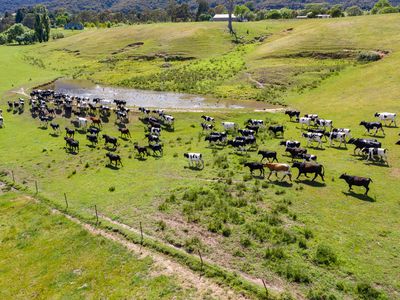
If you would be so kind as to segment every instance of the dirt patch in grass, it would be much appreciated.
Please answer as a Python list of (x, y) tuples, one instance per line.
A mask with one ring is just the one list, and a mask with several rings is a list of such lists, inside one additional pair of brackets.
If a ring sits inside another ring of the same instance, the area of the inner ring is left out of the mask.
[(134, 49), (136, 49), (144, 45), (144, 42), (134, 42), (136, 43), (132, 43), (128, 45), (123, 48), (120, 49), (113, 52), (112, 51), (112, 55), (115, 55), (123, 52), (127, 50)]
[(400, 178), (400, 168), (392, 168), (391, 173), (390, 171), (390, 175), (394, 178)]
[(158, 59), (162, 59), (167, 62), (178, 61), (187, 61), (196, 59), (196, 57), (189, 56), (185, 56), (180, 54), (173, 54), (159, 53), (155, 53), (157, 54), (145, 55), (140, 55), (128, 56), (129, 60), (130, 59), (141, 61), (150, 61)]

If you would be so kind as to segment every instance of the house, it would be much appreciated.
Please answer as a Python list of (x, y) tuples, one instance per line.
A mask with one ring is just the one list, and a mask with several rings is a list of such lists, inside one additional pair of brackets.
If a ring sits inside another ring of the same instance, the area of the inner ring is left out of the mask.
[[(227, 14), (216, 14), (212, 19), (212, 21), (228, 21), (229, 19), (229, 15)], [(237, 21), (237, 17), (236, 16), (232, 14), (232, 21)]]
[(65, 31), (66, 30), (82, 30), (84, 29), (84, 25), (82, 23), (78, 22), (70, 22), (68, 23), (64, 26)]
[(328, 14), (319, 14), (315, 17), (320, 18), (330, 18), (332, 17)]
[(300, 15), (295, 18), (299, 19), (306, 19), (309, 17), (306, 15)]

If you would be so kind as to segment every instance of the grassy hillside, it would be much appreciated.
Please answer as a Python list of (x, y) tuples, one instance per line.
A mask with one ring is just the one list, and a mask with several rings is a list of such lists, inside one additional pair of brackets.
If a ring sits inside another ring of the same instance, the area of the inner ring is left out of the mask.
[[(255, 151), (243, 156), (235, 154), (232, 148), (218, 149), (209, 148), (199, 127), (201, 113), (187, 112), (174, 113), (177, 120), (175, 132), (163, 132), (165, 155), (161, 158), (136, 159), (133, 149), (133, 142), (143, 143), (143, 126), (135, 112), (131, 117), (132, 140), (122, 142), (117, 152), (123, 157), (124, 167), (117, 171), (106, 167), (105, 150), (102, 145), (95, 149), (87, 148), (84, 135), (78, 135), (83, 150), (76, 156), (66, 154), (63, 139), (50, 136), (50, 130), (38, 130), (39, 122), (31, 119), (27, 112), (20, 116), (5, 112), (6, 128), (0, 131), (2, 142), (0, 157), (6, 158), (0, 168), (7, 172), (14, 170), (16, 180), (32, 189), (36, 179), (43, 195), (62, 206), (64, 191), (69, 195), (71, 211), (88, 218), (93, 217), (93, 205), (97, 204), (101, 213), (115, 221), (137, 228), (141, 220), (146, 232), (169, 244), (189, 252), (201, 247), (205, 258), (218, 264), (245, 274), (257, 282), (263, 277), (277, 294), (287, 290), (298, 297), (334, 296), (338, 299), (345, 298), (399, 298), (400, 289), (398, 276), (400, 233), (398, 193), (400, 148), (393, 145), (398, 139), (398, 128), (386, 128), (387, 136), (379, 139), (389, 150), (390, 167), (370, 164), (353, 155), (353, 146), (340, 150), (325, 145), (325, 150), (309, 149), (326, 168), (326, 184), (314, 184), (307, 180), (296, 181), (291, 185), (249, 177), (249, 172), (241, 164), (247, 160), (260, 160)], [(364, 130), (358, 125), (361, 120), (372, 120), (376, 111), (398, 111), (400, 93), (398, 83), (399, 43), (392, 38), (398, 31), (399, 15), (328, 20), (263, 22), (240, 24), (240, 33), (248, 42), (261, 35), (269, 36), (264, 41), (235, 46), (225, 32), (224, 24), (157, 24), (89, 31), (48, 44), (23, 47), (0, 47), (0, 59), (9, 65), (1, 73), (7, 85), (0, 87), (4, 100), (17, 96), (5, 92), (9, 89), (63, 75), (93, 79), (99, 82), (140, 87), (190, 91), (237, 98), (257, 98), (283, 102), (306, 113), (317, 113), (326, 118), (334, 120), (334, 127), (351, 127), (353, 136), (362, 137)], [(218, 126), (222, 120), (236, 121), (241, 127), (245, 120), (251, 117), (285, 125), (285, 138), (301, 139), (298, 124), (289, 122), (282, 114), (262, 112), (222, 110), (210, 112), (216, 119)], [(347, 193), (347, 185), (337, 178), (344, 172), (374, 178), (370, 197)], [(206, 166), (201, 173), (188, 169), (181, 155), (187, 151), (198, 151), (204, 154)], [(289, 162), (278, 140), (265, 133), (260, 136), (260, 148), (278, 151), (280, 161)], [(377, 49), (390, 51), (382, 60), (368, 64), (357, 62), (355, 53)], [(188, 61), (171, 61), (172, 67), (166, 71), (159, 67), (166, 62), (162, 58), (144, 59), (160, 53), (196, 58)], [(318, 258), (320, 253), (337, 261), (325, 265)], [(117, 128), (111, 123), (105, 126), (104, 131), (116, 136)], [(64, 128), (68, 120), (56, 119)], [(143, 46), (126, 46), (143, 41)], [(257, 88), (253, 80), (262, 84), (264, 88)], [(193, 76), (196, 80), (189, 80), (185, 74)]]
[(0, 236), (1, 241), (0, 262), (0, 271), (2, 275), (0, 279), (0, 295), (2, 299), (50, 298), (54, 299), (59, 298), (79, 299), (84, 298), (118, 298), (125, 297), (139, 299), (185, 299), (196, 296), (189, 290), (182, 289), (177, 281), (171, 277), (156, 274), (151, 258), (139, 259), (135, 257), (124, 248), (113, 243), (103, 238), (94, 236), (62, 216), (53, 214), (46, 208), (36, 203), (31, 199), (14, 193), (0, 194), (0, 212), (2, 216)]

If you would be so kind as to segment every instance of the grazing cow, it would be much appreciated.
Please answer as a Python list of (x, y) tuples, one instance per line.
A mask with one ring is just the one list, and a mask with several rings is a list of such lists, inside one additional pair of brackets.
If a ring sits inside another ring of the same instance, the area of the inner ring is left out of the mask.
[(67, 127), (65, 128), (66, 132), (66, 136), (68, 137), (72, 137), (73, 138), (75, 134), (75, 130), (73, 129), (71, 129)]
[(86, 118), (78, 117), (76, 118), (77, 122), (79, 128), (86, 128), (87, 126), (88, 120)]
[(330, 144), (331, 148), (332, 146), (334, 141), (338, 141), (340, 142), (339, 146), (340, 148), (342, 144), (342, 142), (347, 149), (346, 138), (346, 133), (344, 132), (326, 132), (325, 135), (326, 136), (328, 137)]
[(120, 133), (121, 137), (131, 138), (130, 130), (127, 128), (119, 128)]
[(343, 179), (344, 179), (347, 183), (349, 187), (349, 192), (352, 191), (352, 186), (363, 186), (366, 190), (365, 195), (368, 195), (369, 189), (369, 185), (372, 181), (373, 182), (371, 178), (367, 178), (355, 176), (347, 175), (348, 174), (343, 174), (338, 178)]
[(87, 131), (91, 134), (93, 134), (97, 136), (99, 135), (97, 134), (99, 134), (101, 130), (99, 128), (95, 127), (90, 127)]
[(315, 155), (304, 153), (302, 154), (300, 154), (298, 158), (303, 159), (304, 162), (312, 162), (310, 161), (316, 162), (317, 160), (317, 156)]
[(123, 167), (120, 155), (114, 154), (109, 152), (105, 155), (109, 158), (110, 162), (109, 164), (112, 165), (114, 163), (115, 163), (115, 167), (118, 167), (118, 164), (120, 164), (122, 168), (122, 165)]
[(136, 144), (134, 147), (137, 151), (139, 155), (139, 156), (143, 157), (144, 155), (148, 156), (148, 154), (147, 147), (143, 147)]
[(286, 147), (285, 152), (286, 152), (290, 153), (292, 160), (292, 162), (295, 158), (299, 158), (302, 159), (302, 155), (307, 153), (307, 149), (301, 148)]
[(152, 113), (157, 115), (161, 117), (165, 114), (164, 110), (156, 109), (158, 110), (153, 110)]
[(50, 122), (52, 118), (48, 116), (39, 116), (39, 118), (42, 124), (43, 127), (44, 125), (47, 129), (48, 125), (48, 122)]
[(202, 115), (201, 118), (205, 120), (207, 122), (215, 122), (215, 119), (212, 117), (204, 115)]
[(285, 113), (286, 116), (287, 114), (290, 118), (290, 121), (292, 121), (292, 118), (295, 117), (297, 118), (295, 119), (298, 119), (300, 115), (300, 112), (296, 110), (286, 110)]
[(297, 168), (299, 169), (299, 173), (296, 179), (297, 179), (303, 174), (307, 177), (308, 177), (307, 173), (311, 173), (315, 174), (314, 178), (311, 180), (314, 181), (319, 175), (322, 179), (323, 182), (324, 180), (324, 169), (323, 165), (314, 163), (306, 162), (294, 162), (292, 166), (293, 168)]
[(285, 140), (287, 141), (282, 141), (281, 140), (280, 145), (283, 146), (291, 148), (298, 148), (300, 147), (300, 143), (299, 141)]
[(366, 139), (352, 138), (347, 142), (350, 144), (356, 145), (355, 146), (354, 150), (354, 154), (356, 154), (356, 151), (365, 148), (379, 148), (382, 146), (381, 142), (379, 142), (375, 139)]
[(188, 159), (189, 163), (189, 167), (203, 168), (204, 167), (204, 163), (203, 158), (201, 153), (184, 153), (184, 157)]
[(160, 139), (158, 135), (147, 134), (146, 133), (145, 138), (147, 138), (149, 143), (153, 142), (158, 143), (160, 142)]
[(203, 131), (206, 130), (210, 130), (214, 129), (214, 125), (212, 124), (201, 123), (201, 128), (202, 126)]
[(163, 154), (163, 146), (160, 144), (149, 144), (148, 149), (149, 147), (152, 151), (154, 156), (157, 152), (161, 157)]
[(369, 148), (364, 148), (362, 149), (362, 153), (367, 155), (367, 160), (375, 160), (375, 158), (376, 158), (387, 163), (388, 163), (387, 156), (387, 149), (381, 148), (377, 148), (371, 147)]
[[(397, 127), (396, 120), (396, 113), (393, 113), (384, 112), (380, 113), (375, 113), (375, 115), (374, 116), (378, 118), (385, 123), (386, 126), (389, 126), (394, 123), (394, 126)], [(387, 121), (390, 121), (389, 125), (388, 123), (387, 125)]]
[(94, 134), (89, 134), (86, 136), (88, 141), (92, 143), (92, 146), (94, 146), (98, 144), (98, 136)]
[(244, 164), (244, 166), (249, 168), (252, 176), (254, 174), (252, 173), (256, 170), (259, 170), (260, 172), (260, 176), (264, 177), (264, 164), (257, 162), (248, 162)]
[(315, 120), (315, 125), (316, 125), (320, 128), (324, 128), (324, 129), (328, 128), (331, 129), (333, 124), (333, 121), (331, 120), (319, 119), (319, 118)]
[(323, 149), (322, 140), (323, 135), (319, 133), (306, 132), (308, 133), (303, 133), (302, 136), (307, 139), (307, 147), (309, 147), (313, 142), (317, 142), (317, 148), (321, 147)]
[(375, 135), (376, 135), (380, 129), (382, 132), (384, 136), (385, 134), (385, 132), (384, 132), (382, 123), (378, 122), (371, 122), (361, 121), (359, 125), (362, 126), (364, 126), (366, 129), (365, 133), (370, 133), (370, 130), (375, 130), (374, 136)]
[(222, 122), (222, 125), (226, 131), (234, 131), (237, 127), (237, 125), (233, 122)]
[(307, 126), (307, 130), (311, 125), (312, 119), (310, 118), (304, 117), (302, 117), (298, 119), (298, 121), (301, 125), (301, 128), (302, 130), (305, 124)]
[(139, 111), (144, 114), (146, 115), (150, 114), (151, 111), (150, 110), (143, 107), (139, 107)]
[(281, 125), (272, 125), (274, 126), (269, 126), (268, 130), (273, 132), (275, 137), (279, 133), (281, 133), (282, 137), (284, 134), (284, 127)]
[(96, 126), (100, 128), (102, 125), (101, 119), (97, 117), (90, 117), (90, 119), (92, 122), (93, 126)]
[(267, 158), (268, 162), (271, 162), (271, 160), (270, 160), (271, 158), (273, 163), (274, 161), (278, 162), (277, 156), (277, 152), (276, 151), (260, 150), (259, 152), (258, 150), (258, 155), (262, 155), (261, 162), (266, 158)]
[(245, 124), (246, 125), (256, 126), (259, 127), (264, 126), (264, 121), (262, 120), (250, 119), (246, 121)]
[(108, 135), (105, 134), (102, 136), (105, 141), (105, 145), (110, 144), (111, 144), (116, 148), (118, 144), (118, 139), (116, 137), (112, 137)]
[(64, 137), (64, 139), (66, 142), (66, 146), (70, 151), (79, 152), (79, 141), (72, 139), (74, 138)]
[(59, 132), (60, 130), (60, 125), (59, 124), (51, 123), (50, 125), (54, 132)]
[(278, 173), (282, 173), (285, 175), (279, 180), (283, 181), (283, 179), (287, 176), (288, 176), (290, 181), (292, 181), (292, 175), (290, 169), (290, 165), (286, 164), (278, 163), (267, 163), (263, 165), (268, 168), (270, 171), (269, 175), (268, 175), (267, 179), (270, 179), (270, 177), (274, 172), (276, 176), (278, 179)]
[(170, 126), (172, 126), (174, 124), (175, 118), (173, 116), (169, 115), (163, 115), (161, 116), (165, 123), (166, 124)]
[(238, 132), (243, 136), (253, 136), (255, 135), (255, 131), (254, 130), (246, 129), (239, 129)]
[(331, 130), (333, 131), (331, 132), (341, 132), (345, 133), (345, 137), (346, 139), (350, 139), (351, 137), (351, 130), (347, 128), (335, 128)]

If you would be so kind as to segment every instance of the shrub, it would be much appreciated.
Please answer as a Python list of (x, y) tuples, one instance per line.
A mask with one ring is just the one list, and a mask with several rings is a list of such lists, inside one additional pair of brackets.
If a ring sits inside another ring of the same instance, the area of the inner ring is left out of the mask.
[(315, 260), (318, 264), (331, 265), (336, 263), (337, 261), (337, 257), (336, 255), (330, 247), (326, 245), (319, 245), (317, 248), (316, 254), (315, 256)]
[(380, 54), (376, 52), (372, 51), (367, 51), (369, 52), (362, 52), (358, 54), (357, 60), (363, 62), (372, 62), (380, 60), (381, 58)]
[(251, 240), (249, 238), (245, 237), (246, 238), (241, 238), (240, 240), (240, 244), (244, 247), (246, 248), (250, 246), (251, 246)]
[(271, 260), (273, 261), (280, 260), (284, 258), (285, 258), (285, 254), (283, 249), (280, 247), (276, 247), (272, 248), (267, 248), (264, 255), (265, 259)]
[(293, 264), (289, 264), (291, 265), (287, 265), (285, 270), (280, 272), (279, 271), (280, 275), (284, 275), (287, 279), (293, 282), (300, 283), (310, 283), (311, 281), (310, 277), (309, 277), (308, 273), (306, 273), (307, 268), (306, 267)]
[(365, 283), (359, 283), (357, 286), (356, 291), (359, 296), (361, 299), (370, 300), (387, 299), (387, 297), (381, 292), (374, 288), (369, 284)]
[(159, 220), (158, 222), (157, 220), (157, 226), (159, 230), (164, 231), (166, 228), (166, 224), (163, 220)]
[(109, 192), (114, 192), (115, 190), (115, 186), (110, 186), (112, 187), (109, 187), (108, 191), (109, 189)]
[(231, 235), (231, 231), (230, 227), (227, 227), (227, 226), (223, 228), (222, 233), (223, 236), (228, 237)]
[(54, 40), (61, 39), (65, 37), (63, 33), (59, 32), (55, 33), (52, 34), (52, 39)]

